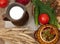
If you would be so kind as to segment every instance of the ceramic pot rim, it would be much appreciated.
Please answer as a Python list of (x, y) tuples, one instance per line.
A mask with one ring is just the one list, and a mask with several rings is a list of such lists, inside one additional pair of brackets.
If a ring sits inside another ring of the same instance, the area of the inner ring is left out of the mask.
[[(24, 6), (21, 4), (15, 3), (13, 3), (9, 5), (6, 11), (6, 17), (10, 20), (14, 22), (14, 21), (18, 21), (18, 20), (23, 19), (21, 18), (17, 20), (16, 20), (12, 19), (10, 15), (9, 14), (10, 9), (15, 6), (17, 6), (21, 7), (24, 11), (24, 13), (23, 14), (27, 13), (26, 12), (26, 10), (25, 6)], [(21, 16), (23, 17), (25, 15)]]

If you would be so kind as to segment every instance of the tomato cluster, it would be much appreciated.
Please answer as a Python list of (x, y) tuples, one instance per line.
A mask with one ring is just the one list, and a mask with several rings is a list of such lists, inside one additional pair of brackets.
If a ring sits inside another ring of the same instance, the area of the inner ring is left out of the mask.
[[(8, 0), (0, 0), (0, 8), (3, 8), (7, 6), (8, 4)], [(21, 4), (26, 5), (28, 4), (30, 0), (17, 0), (15, 1)]]

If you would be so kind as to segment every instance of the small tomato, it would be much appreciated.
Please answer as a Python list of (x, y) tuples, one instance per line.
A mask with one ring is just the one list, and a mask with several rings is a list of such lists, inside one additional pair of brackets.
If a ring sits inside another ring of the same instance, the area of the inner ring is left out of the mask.
[(7, 6), (8, 4), (8, 0), (0, 0), (0, 7), (3, 8)]
[(17, 0), (15, 1), (21, 4), (26, 5), (28, 4), (30, 0)]
[(49, 22), (49, 18), (48, 14), (42, 13), (44, 14), (40, 14), (38, 18), (39, 23), (43, 24), (47, 24)]

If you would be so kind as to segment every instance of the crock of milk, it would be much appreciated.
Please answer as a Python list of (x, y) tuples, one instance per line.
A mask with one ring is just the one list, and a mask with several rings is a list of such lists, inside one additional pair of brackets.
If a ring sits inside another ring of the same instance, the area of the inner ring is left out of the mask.
[(22, 18), (22, 17), (24, 13), (24, 12), (23, 8), (22, 8), (18, 6), (15, 6), (11, 8), (9, 13), (11, 18), (15, 20), (17, 20), (21, 18)]

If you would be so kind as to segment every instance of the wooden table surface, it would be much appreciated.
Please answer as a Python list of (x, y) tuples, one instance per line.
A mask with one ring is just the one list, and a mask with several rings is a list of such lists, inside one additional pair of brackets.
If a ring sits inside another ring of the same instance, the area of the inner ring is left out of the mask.
[[(3, 9), (1, 7), (0, 10), (0, 28), (3, 28), (5, 24), (5, 23), (2, 19), (2, 15), (5, 14), (6, 9), (7, 7)], [(60, 44), (60, 30), (59, 32), (59, 39), (57, 43), (58, 44)], [(9, 4), (14, 2), (14, 0), (10, 0)], [(57, 0), (59, 3), (60, 6), (60, 0)], [(32, 13), (31, 10), (30, 13)], [(28, 7), (27, 9), (29, 9)], [(29, 7), (30, 7), (30, 6), (29, 5)], [(0, 42), (0, 44), (1, 44), (1, 43)]]

